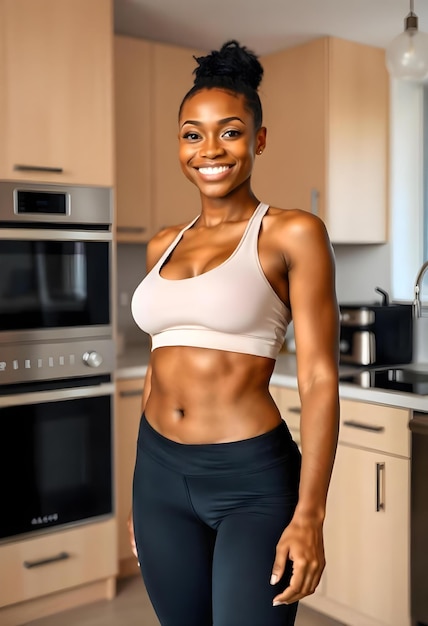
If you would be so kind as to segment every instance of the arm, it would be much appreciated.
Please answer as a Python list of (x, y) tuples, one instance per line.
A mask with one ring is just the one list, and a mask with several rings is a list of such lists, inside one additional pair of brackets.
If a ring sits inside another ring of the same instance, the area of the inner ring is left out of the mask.
[(300, 215), (294, 221), (287, 235), (288, 243), (286, 257), (288, 268), (290, 299), (293, 314), (296, 344), (298, 386), (301, 399), (301, 438), (302, 462), (298, 504), (291, 522), (284, 532), (277, 547), (277, 552), (272, 575), (281, 578), (287, 558), (293, 560), (293, 574), (288, 588), (273, 599), (275, 603), (294, 602), (315, 591), (325, 565), (322, 530), (325, 514), (327, 495), (337, 444), (339, 418), (338, 371), (339, 318), (335, 292), (335, 276), (333, 255), (325, 228), (321, 221), (309, 214)]

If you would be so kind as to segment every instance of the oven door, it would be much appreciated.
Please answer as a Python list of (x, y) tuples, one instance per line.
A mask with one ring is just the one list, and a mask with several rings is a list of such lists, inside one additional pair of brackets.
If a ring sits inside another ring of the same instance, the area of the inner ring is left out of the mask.
[(109, 376), (68, 381), (69, 388), (64, 388), (64, 382), (37, 383), (40, 390), (0, 396), (0, 489), (2, 505), (2, 513), (0, 517), (0, 541), (15, 540), (18, 536), (49, 530), (66, 525), (86, 522), (113, 514), (113, 477), (112, 414), (114, 383), (108, 382)]
[(1, 340), (9, 342), (60, 338), (111, 335), (111, 296), (110, 291), (112, 258), (112, 233), (70, 231), (21, 229), (0, 229), (0, 318)]

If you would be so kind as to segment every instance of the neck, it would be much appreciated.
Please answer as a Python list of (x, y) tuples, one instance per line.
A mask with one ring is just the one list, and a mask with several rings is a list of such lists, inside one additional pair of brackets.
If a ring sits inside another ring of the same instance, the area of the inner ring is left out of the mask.
[(201, 196), (201, 214), (198, 221), (201, 226), (209, 227), (213, 227), (225, 222), (229, 222), (240, 221), (244, 219), (249, 219), (260, 202), (251, 191), (244, 194), (234, 194), (230, 196), (221, 198), (216, 198)]

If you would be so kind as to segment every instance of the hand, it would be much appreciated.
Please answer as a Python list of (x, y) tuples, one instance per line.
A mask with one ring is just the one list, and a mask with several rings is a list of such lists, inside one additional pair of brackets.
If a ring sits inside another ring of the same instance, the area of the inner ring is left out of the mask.
[(128, 516), (127, 525), (128, 526), (129, 538), (133, 554), (135, 555), (138, 560), (138, 555), (135, 540), (134, 530), (133, 519), (132, 510), (131, 510)]
[(275, 584), (282, 578), (287, 560), (292, 561), (292, 573), (289, 585), (285, 590), (273, 598), (273, 605), (293, 603), (314, 592), (319, 583), (325, 564), (322, 529), (322, 523), (305, 517), (295, 515), (290, 523), (281, 536), (276, 549), (276, 556), (272, 571), (271, 584)]

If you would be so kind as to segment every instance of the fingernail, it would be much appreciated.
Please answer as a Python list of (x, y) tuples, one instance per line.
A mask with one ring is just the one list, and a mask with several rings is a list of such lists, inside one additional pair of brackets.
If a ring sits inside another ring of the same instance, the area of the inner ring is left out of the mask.
[(274, 601), (273, 604), (273, 606), (287, 605), (289, 603), (277, 601)]
[(270, 579), (270, 583), (271, 585), (275, 585), (278, 581), (278, 576), (276, 574), (272, 574)]

